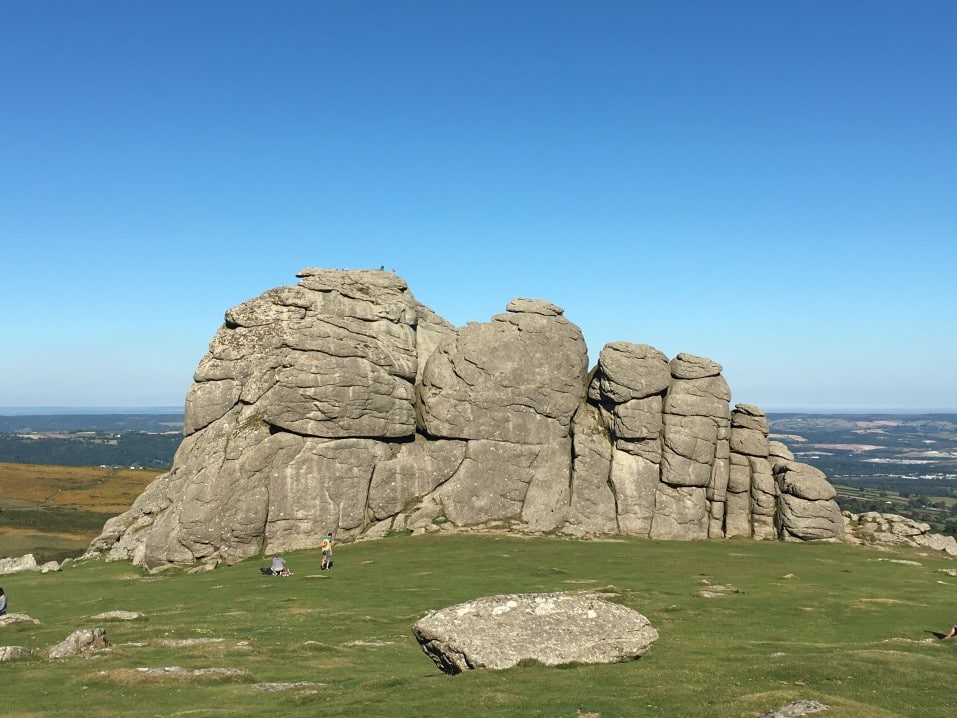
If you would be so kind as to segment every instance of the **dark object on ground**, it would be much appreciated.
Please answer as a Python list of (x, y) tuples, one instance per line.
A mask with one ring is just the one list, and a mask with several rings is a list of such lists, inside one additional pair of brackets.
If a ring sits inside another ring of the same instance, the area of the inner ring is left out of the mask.
[(269, 567), (261, 567), (260, 570), (261, 574), (268, 576), (281, 576), (285, 577), (293, 575), (293, 573), (287, 569), (284, 569), (277, 571), (274, 570)]

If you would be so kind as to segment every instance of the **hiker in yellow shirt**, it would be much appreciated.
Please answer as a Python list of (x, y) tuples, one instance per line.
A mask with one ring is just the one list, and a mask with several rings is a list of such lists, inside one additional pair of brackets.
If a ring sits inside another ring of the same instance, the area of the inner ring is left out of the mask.
[(333, 564), (332, 557), (333, 537), (330, 531), (322, 540), (320, 546), (322, 557), (321, 570), (331, 569)]

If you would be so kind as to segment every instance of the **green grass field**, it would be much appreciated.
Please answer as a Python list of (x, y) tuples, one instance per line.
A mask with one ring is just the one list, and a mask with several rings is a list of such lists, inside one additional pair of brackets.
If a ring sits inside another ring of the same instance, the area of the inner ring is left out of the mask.
[[(334, 571), (320, 572), (318, 551), (287, 554), (294, 577), (261, 577), (257, 560), (200, 574), (172, 572), (151, 576), (126, 564), (84, 563), (53, 574), (23, 574), (1, 577), (13, 611), (40, 619), (41, 626), (15, 625), (0, 629), (0, 644), (46, 649), (108, 609), (143, 612), (141, 621), (104, 623), (113, 649), (89, 659), (27, 659), (2, 664), (4, 716), (258, 716), (263, 714), (341, 716), (568, 716), (594, 712), (603, 716), (753, 716), (803, 697), (829, 704), (828, 717), (954, 716), (957, 700), (946, 679), (957, 667), (957, 643), (933, 637), (957, 619), (954, 597), (957, 579), (940, 570), (955, 567), (953, 559), (910, 552), (881, 552), (852, 546), (741, 542), (576, 541), (547, 538), (441, 534), (338, 546)], [(535, 591), (574, 591), (612, 586), (623, 603), (647, 615), (662, 636), (641, 660), (624, 664), (551, 668), (535, 665), (450, 676), (440, 673), (415, 642), (409, 627), (427, 611), (482, 595)], [(230, 679), (151, 677), (135, 669), (164, 666), (240, 669), (244, 674)], [(192, 647), (168, 647), (163, 639), (216, 638), (224, 640)], [(261, 691), (258, 682), (302, 682), (313, 684), (277, 692)], [(716, 599), (698, 595), (711, 583), (736, 589)], [(901, 558), (921, 565), (894, 563)]]

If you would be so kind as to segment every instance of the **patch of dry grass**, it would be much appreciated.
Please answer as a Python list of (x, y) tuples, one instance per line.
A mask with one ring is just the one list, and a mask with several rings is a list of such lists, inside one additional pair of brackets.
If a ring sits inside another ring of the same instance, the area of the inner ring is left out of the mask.
[(0, 463), (0, 507), (6, 501), (27, 502), (47, 508), (68, 508), (89, 511), (116, 514), (126, 510), (150, 483), (163, 472), (158, 471), (105, 468), (97, 467), (71, 467), (28, 464)]
[(98, 683), (107, 682), (117, 685), (133, 686), (166, 682), (203, 684), (228, 682), (241, 683), (252, 682), (255, 678), (244, 670), (230, 668), (216, 669), (186, 669), (175, 666), (162, 667), (120, 668), (99, 672), (89, 677), (89, 681)]

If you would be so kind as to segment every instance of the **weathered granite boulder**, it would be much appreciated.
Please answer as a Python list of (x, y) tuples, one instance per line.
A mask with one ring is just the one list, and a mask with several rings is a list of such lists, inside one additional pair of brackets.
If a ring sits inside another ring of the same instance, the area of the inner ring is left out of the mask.
[(32, 657), (33, 651), (28, 648), (20, 646), (0, 646), (0, 662), (16, 660)]
[(29, 571), (38, 571), (39, 568), (33, 554), (26, 554), (20, 557), (0, 558), (0, 575), (5, 575), (19, 573)]
[(765, 413), (749, 403), (729, 407), (731, 392), (717, 361), (681, 352), (672, 359), (650, 345), (615, 342), (604, 346), (591, 373), (581, 331), (558, 306), (543, 300), (516, 298), (488, 322), (473, 322), (457, 329), (415, 299), (402, 279), (384, 271), (305, 269), (298, 285), (274, 289), (229, 310), (200, 364), (186, 399), (185, 436), (170, 471), (153, 482), (126, 512), (108, 521), (86, 555), (130, 561), (156, 572), (175, 565), (233, 563), (258, 555), (314, 547), (329, 530), (341, 541), (386, 535), (389, 531), (487, 527), (588, 536), (616, 533), (671, 540), (737, 537), (801, 539), (840, 538), (844, 528), (825, 479), (795, 461), (785, 447), (769, 441)]
[(761, 714), (756, 718), (802, 718), (803, 716), (828, 710), (828, 706), (819, 702), (805, 699), (799, 699), (779, 708)]
[(839, 507), (835, 501), (836, 491), (821, 471), (811, 466), (788, 460), (779, 460), (774, 465), (774, 474), (779, 493), (777, 509), (777, 522), (782, 540), (843, 540), (845, 535), (844, 520)]
[(7, 613), (7, 614), (0, 616), (0, 628), (17, 624), (29, 624), (40, 625), (40, 621), (26, 614), (16, 613)]
[(74, 631), (65, 639), (48, 650), (46, 656), (50, 659), (56, 659), (75, 656), (86, 656), (98, 651), (108, 649), (110, 645), (104, 628), (82, 628)]
[(597, 408), (584, 403), (575, 414), (572, 425), (573, 443), (573, 461), (569, 504), (562, 531), (572, 535), (583, 536), (619, 533), (616, 495), (612, 488), (611, 473), (613, 448), (606, 432), (601, 425)]
[(430, 613), (413, 625), (413, 632), (425, 652), (443, 672), (455, 673), (478, 668), (505, 669), (526, 659), (534, 659), (546, 665), (573, 663), (610, 663), (636, 659), (645, 654), (658, 637), (658, 633), (642, 614), (594, 594), (586, 595), (547, 593), (501, 595), (480, 598)]
[(858, 514), (844, 512), (842, 516), (845, 526), (846, 540), (852, 543), (880, 547), (896, 547), (905, 546), (930, 549), (944, 552), (951, 556), (957, 556), (957, 538), (933, 533), (929, 524), (895, 514), (875, 512), (866, 512)]
[(506, 313), (495, 316), (490, 323), (471, 323), (438, 346), (425, 366), (419, 393), (423, 428), (429, 436), (456, 439), (489, 440), (537, 445), (568, 437), (571, 419), (581, 401), (587, 368), (587, 351), (580, 329), (565, 318), (562, 309), (546, 302), (518, 299), (509, 303)]

